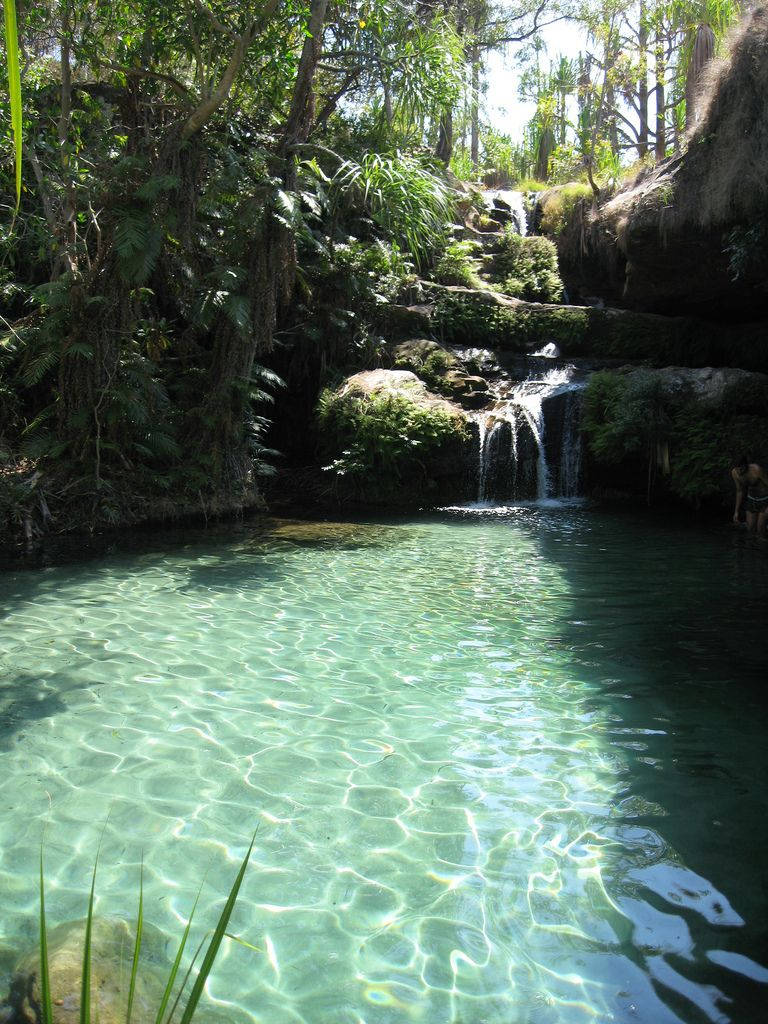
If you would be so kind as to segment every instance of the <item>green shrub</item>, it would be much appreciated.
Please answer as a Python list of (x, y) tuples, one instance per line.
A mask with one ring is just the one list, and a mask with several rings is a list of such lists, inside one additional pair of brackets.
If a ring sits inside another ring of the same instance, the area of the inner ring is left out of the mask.
[(501, 283), (502, 290), (512, 297), (534, 301), (557, 303), (562, 300), (564, 288), (558, 273), (557, 249), (550, 240), (538, 236), (522, 237), (508, 226), (505, 230), (500, 249), (493, 262), (492, 277)]
[(607, 371), (592, 374), (586, 391), (583, 410), (583, 423), (591, 452), (597, 460), (606, 463), (619, 463), (628, 456), (643, 455), (668, 441), (671, 423), (671, 412), (658, 375), (639, 372), (632, 379)]
[(443, 409), (426, 407), (401, 394), (384, 393), (365, 396), (343, 394), (326, 390), (320, 395), (316, 417), (321, 434), (323, 454), (333, 460), (323, 468), (339, 477), (348, 476), (371, 478), (380, 482), (397, 481), (410, 474), (423, 472), (425, 459), (430, 457), (444, 444), (451, 441), (468, 442), (469, 432), (464, 419)]
[(298, 348), (304, 343), (310, 345), (315, 356), (325, 353), (326, 357), (343, 365), (357, 347), (356, 339), (367, 327), (378, 326), (382, 311), (390, 303), (396, 301), (412, 279), (413, 265), (396, 244), (380, 240), (362, 241), (350, 235), (346, 241), (302, 253), (302, 271), (292, 312), (297, 326)]
[(537, 179), (530, 178), (526, 178), (518, 181), (514, 186), (516, 190), (523, 192), (543, 192), (549, 188), (548, 184)]
[(439, 283), (447, 285), (456, 285), (474, 288), (482, 287), (483, 283), (479, 278), (473, 256), (478, 247), (478, 243), (471, 241), (452, 241), (447, 244), (439, 258), (432, 274), (433, 279)]
[(445, 377), (447, 372), (458, 365), (457, 359), (449, 352), (436, 346), (432, 348), (423, 357), (415, 351), (406, 356), (399, 356), (394, 365), (395, 369), (409, 370), (414, 373), (433, 391), (440, 393), (450, 393), (450, 388), (446, 387)]
[[(393, 300), (412, 270), (412, 264), (406, 259), (396, 243), (377, 240), (370, 242), (362, 242), (354, 238), (349, 238), (348, 242), (335, 245), (325, 270), (342, 294), (346, 293), (347, 300), (363, 302), (366, 306), (371, 307), (381, 302)], [(330, 282), (326, 279), (321, 282), (325, 285)]]

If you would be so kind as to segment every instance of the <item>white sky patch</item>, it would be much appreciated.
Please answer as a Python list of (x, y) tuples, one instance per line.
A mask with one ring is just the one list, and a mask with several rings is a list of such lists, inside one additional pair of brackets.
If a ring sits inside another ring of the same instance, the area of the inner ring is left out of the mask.
[[(498, 131), (511, 136), (514, 141), (521, 141), (524, 128), (535, 112), (535, 103), (521, 101), (518, 96), (520, 76), (523, 66), (519, 59), (519, 47), (510, 47), (505, 51), (494, 51), (489, 56), (485, 78), (487, 89), (482, 99), (483, 120)], [(546, 68), (561, 55), (573, 58), (586, 48), (586, 34), (582, 27), (573, 22), (564, 21), (551, 25), (541, 32), (547, 49), (541, 56), (541, 68)]]

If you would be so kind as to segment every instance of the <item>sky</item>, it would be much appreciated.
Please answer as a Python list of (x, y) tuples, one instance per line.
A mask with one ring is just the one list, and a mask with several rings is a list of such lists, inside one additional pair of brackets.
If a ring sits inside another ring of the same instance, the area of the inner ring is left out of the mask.
[[(519, 101), (518, 88), (520, 73), (515, 50), (510, 48), (506, 53), (495, 52), (490, 55), (486, 77), (487, 89), (484, 98), (484, 121), (489, 122), (497, 131), (510, 135), (515, 142), (522, 140), (523, 128), (535, 112), (535, 104)], [(551, 60), (561, 54), (574, 58), (585, 47), (586, 41), (583, 30), (573, 23), (559, 22), (544, 29), (542, 33), (547, 52), (542, 56), (542, 64), (545, 68)]]

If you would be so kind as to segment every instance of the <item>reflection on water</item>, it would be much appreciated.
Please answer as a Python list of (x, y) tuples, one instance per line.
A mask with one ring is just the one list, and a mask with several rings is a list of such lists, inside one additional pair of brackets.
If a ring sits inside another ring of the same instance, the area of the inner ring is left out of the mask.
[(506, 515), (457, 511), (400, 524), (271, 524), (268, 533), (206, 539), (141, 556), (116, 554), (79, 566), (7, 575), (0, 585), (4, 619), (0, 639), (0, 769), (5, 786), (0, 890), (4, 893), (0, 946), (34, 943), (36, 899), (35, 863), (45, 822), (51, 921), (82, 916), (95, 848), (104, 821), (98, 912), (134, 915), (139, 862), (145, 856), (145, 917), (176, 935), (207, 869), (207, 908), (198, 928), (211, 924), (254, 828), (259, 826), (253, 858), (231, 928), (259, 952), (227, 941), (208, 993), (231, 1020), (318, 1023), (424, 1021), (430, 1024), (759, 1021), (768, 977), (761, 848), (768, 834), (764, 811), (766, 703), (762, 630), (768, 590), (765, 552), (741, 539), (626, 519), (611, 520), (574, 506), (508, 510)]

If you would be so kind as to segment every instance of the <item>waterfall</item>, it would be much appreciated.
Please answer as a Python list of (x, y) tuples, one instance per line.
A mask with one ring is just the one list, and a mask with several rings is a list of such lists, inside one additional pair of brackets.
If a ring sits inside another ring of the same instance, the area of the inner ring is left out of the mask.
[(525, 209), (523, 193), (513, 190), (497, 189), (485, 192), (486, 203), (491, 215), (499, 220), (509, 222), (513, 224), (517, 233), (523, 236), (527, 236), (527, 214)]
[[(573, 367), (555, 367), (543, 374), (516, 382), (504, 380), (495, 384), (496, 402), (493, 408), (473, 414), (478, 426), (477, 502), (532, 499), (543, 500), (552, 497), (572, 497), (578, 495), (581, 459), (581, 447), (579, 430), (580, 386), (572, 381)], [(548, 432), (548, 421), (552, 422), (551, 438)]]

